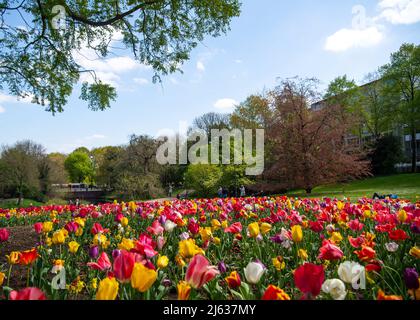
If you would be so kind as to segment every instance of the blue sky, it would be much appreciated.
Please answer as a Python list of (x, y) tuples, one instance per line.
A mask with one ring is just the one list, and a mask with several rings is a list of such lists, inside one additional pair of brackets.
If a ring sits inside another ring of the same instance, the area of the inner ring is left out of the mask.
[[(110, 110), (99, 112), (90, 111), (84, 102), (78, 99), (80, 92), (76, 87), (63, 113), (52, 116), (41, 107), (24, 101), (18, 102), (6, 92), (0, 92), (0, 144), (11, 144), (19, 140), (29, 138), (44, 145), (49, 152), (70, 152), (79, 146), (94, 147), (108, 145), (118, 145), (126, 143), (130, 134), (148, 134), (154, 136), (162, 129), (169, 128), (177, 131), (180, 120), (190, 122), (196, 117), (207, 112), (229, 112), (234, 103), (243, 101), (247, 96), (275, 86), (279, 78), (298, 76), (319, 78), (325, 86), (337, 76), (346, 74), (360, 83), (367, 73), (388, 62), (390, 53), (396, 51), (404, 41), (419, 44), (420, 24), (420, 0), (298, 0), (294, 1), (272, 0), (243, 0), (241, 16), (233, 20), (229, 34), (216, 38), (206, 38), (201, 45), (192, 52), (191, 59), (182, 66), (184, 74), (175, 74), (165, 77), (162, 84), (153, 84), (151, 80), (152, 72), (143, 66), (136, 65), (129, 56), (114, 57), (94, 65), (106, 81), (117, 85), (118, 98)], [(363, 9), (366, 13), (366, 19), (357, 19), (363, 16)]]

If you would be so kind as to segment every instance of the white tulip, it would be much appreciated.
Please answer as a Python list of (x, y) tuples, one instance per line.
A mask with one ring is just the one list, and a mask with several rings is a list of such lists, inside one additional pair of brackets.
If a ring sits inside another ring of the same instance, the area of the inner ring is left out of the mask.
[(388, 252), (394, 253), (398, 250), (399, 246), (398, 244), (394, 242), (389, 242), (391, 243), (386, 243), (385, 246)]
[(174, 231), (173, 230), (177, 225), (177, 224), (170, 220), (166, 220), (164, 227), (165, 231), (170, 232)]
[(339, 267), (338, 268), (338, 274), (341, 280), (345, 282), (350, 284), (353, 283), (359, 279), (356, 278), (360, 277), (359, 271), (363, 268), (360, 264), (356, 262), (347, 261), (342, 263), (341, 263)]
[(331, 295), (331, 297), (335, 300), (344, 300), (347, 294), (346, 288), (344, 282), (339, 279), (329, 279), (331, 280), (326, 280), (322, 286), (322, 291), (326, 293)]
[(262, 276), (265, 272), (265, 268), (264, 267), (261, 263), (255, 262), (250, 262), (244, 270), (245, 276), (248, 283), (253, 284), (257, 284), (260, 280)]

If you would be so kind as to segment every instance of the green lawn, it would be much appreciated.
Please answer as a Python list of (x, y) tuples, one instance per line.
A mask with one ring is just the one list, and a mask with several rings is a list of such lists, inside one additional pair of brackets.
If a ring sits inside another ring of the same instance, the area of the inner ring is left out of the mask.
[[(0, 200), (0, 208), (6, 209), (10, 209), (18, 207), (17, 206), (17, 200), (19, 199), (7, 199), (5, 200)], [(30, 199), (24, 199), (22, 204), (20, 207), (26, 208), (31, 206), (31, 204), (34, 206), (42, 206), (43, 204), (43, 203)]]
[(307, 195), (304, 190), (298, 190), (292, 191), (287, 194), (288, 196), (317, 198), (320, 197), (338, 197), (336, 198), (348, 197), (354, 200), (365, 196), (371, 198), (375, 192), (379, 194), (396, 194), (401, 198), (408, 199), (412, 201), (420, 200), (420, 173), (418, 174), (404, 174), (372, 178), (364, 180), (356, 181), (346, 184), (321, 186), (314, 189), (311, 195)]

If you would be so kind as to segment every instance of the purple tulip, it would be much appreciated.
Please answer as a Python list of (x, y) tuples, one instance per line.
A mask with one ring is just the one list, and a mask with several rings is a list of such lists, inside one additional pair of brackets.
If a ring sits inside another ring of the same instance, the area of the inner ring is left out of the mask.
[(162, 280), (162, 285), (165, 287), (170, 287), (172, 285), (172, 281), (170, 279), (166, 278)]
[(161, 215), (159, 218), (159, 223), (163, 225), (164, 225), (167, 219), (165, 215)]
[(99, 255), (99, 250), (98, 246), (94, 246), (89, 248), (89, 255), (92, 259), (96, 259)]
[(227, 269), (226, 265), (225, 265), (224, 261), (220, 261), (218, 264), (218, 271), (219, 269), (220, 273), (224, 274), (222, 273), (226, 273)]
[(420, 287), (419, 280), (418, 281), (419, 276), (415, 268), (406, 268), (404, 272), (404, 278), (406, 286), (408, 289), (412, 289), (416, 290)]
[(116, 249), (112, 251), (112, 256), (114, 260), (121, 254), (121, 251), (117, 249)]
[(420, 234), (420, 227), (415, 224), (412, 224), (410, 230), (411, 228), (411, 231), (415, 234)]
[(279, 234), (275, 236), (270, 238), (271, 241), (277, 244), (281, 244), (283, 241), (282, 236)]

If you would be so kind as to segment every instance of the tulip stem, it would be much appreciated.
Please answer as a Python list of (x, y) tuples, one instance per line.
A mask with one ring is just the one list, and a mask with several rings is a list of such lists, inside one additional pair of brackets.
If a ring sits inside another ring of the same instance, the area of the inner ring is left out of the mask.
[(10, 284), (11, 271), (12, 271), (13, 264), (10, 264), (9, 270), (8, 271), (7, 284), (8, 288)]
[(30, 273), (30, 265), (28, 265), (27, 276), (27, 287), (29, 287), (29, 283)]

